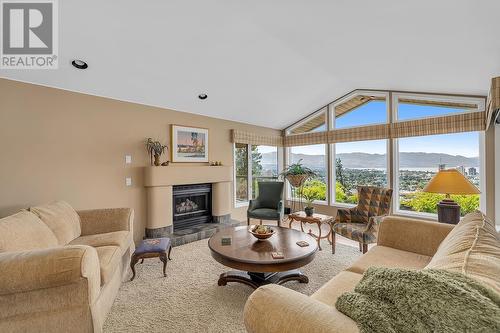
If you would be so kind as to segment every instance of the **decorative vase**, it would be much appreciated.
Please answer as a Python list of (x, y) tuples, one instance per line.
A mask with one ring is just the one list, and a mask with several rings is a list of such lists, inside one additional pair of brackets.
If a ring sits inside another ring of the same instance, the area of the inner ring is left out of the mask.
[(159, 166), (161, 165), (160, 156), (161, 155), (154, 155), (154, 164), (155, 166)]
[(305, 207), (304, 210), (307, 217), (309, 217), (313, 216), (314, 212), (314, 207)]

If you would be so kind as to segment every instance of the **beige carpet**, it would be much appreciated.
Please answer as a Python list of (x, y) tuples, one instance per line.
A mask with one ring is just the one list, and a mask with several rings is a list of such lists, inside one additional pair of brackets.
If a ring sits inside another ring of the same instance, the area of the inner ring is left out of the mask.
[[(253, 290), (246, 285), (231, 283), (223, 287), (216, 285), (219, 274), (230, 269), (216, 262), (210, 255), (206, 240), (203, 240), (173, 248), (172, 259), (167, 266), (167, 277), (163, 278), (161, 272), (162, 264), (156, 259), (146, 259), (143, 265), (137, 264), (137, 275), (134, 281), (123, 284), (105, 323), (103, 332), (245, 332), (242, 315), (242, 311), (246, 300)], [(307, 295), (311, 294), (332, 277), (345, 268), (362, 254), (357, 249), (346, 245), (338, 244), (336, 254), (331, 253), (329, 244), (325, 240), (322, 244), (324, 250), (318, 252), (313, 262), (301, 269), (311, 280), (307, 285), (296, 282), (288, 282), (283, 285)]]

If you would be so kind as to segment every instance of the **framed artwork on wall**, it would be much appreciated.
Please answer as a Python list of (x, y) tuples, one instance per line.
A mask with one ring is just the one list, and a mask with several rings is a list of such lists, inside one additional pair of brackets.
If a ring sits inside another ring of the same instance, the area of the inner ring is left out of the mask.
[(171, 162), (209, 162), (208, 150), (209, 144), (208, 129), (204, 128), (190, 127), (175, 125), (171, 125), (171, 153), (172, 155)]

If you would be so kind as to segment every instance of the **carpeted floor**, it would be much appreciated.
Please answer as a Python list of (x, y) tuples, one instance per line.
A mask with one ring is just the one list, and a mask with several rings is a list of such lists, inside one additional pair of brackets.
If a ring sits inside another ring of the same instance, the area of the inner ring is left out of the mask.
[[(156, 259), (146, 259), (144, 263), (136, 265), (137, 275), (133, 282), (124, 282), (105, 323), (104, 332), (232, 332), (245, 332), (242, 315), (242, 311), (246, 300), (253, 290), (249, 287), (238, 283), (232, 283), (220, 288), (217, 284), (219, 274), (230, 269), (216, 262), (211, 258), (206, 239), (173, 248), (172, 259), (167, 266), (167, 277), (163, 278), (161, 272), (161, 263)], [(289, 282), (283, 285), (307, 295), (311, 294), (332, 277), (347, 267), (362, 254), (355, 248), (337, 243), (336, 254), (332, 255), (329, 244), (325, 240), (322, 244), (324, 250), (318, 252), (313, 262), (301, 269), (311, 279), (307, 285), (296, 282)]]

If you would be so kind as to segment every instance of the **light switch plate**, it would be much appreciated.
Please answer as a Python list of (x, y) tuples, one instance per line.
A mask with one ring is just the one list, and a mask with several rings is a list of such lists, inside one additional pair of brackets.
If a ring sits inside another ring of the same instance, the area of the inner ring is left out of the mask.
[(126, 177), (126, 186), (132, 186), (132, 178), (130, 177)]
[(131, 164), (132, 162), (132, 156), (130, 155), (125, 155), (125, 163), (127, 164)]

